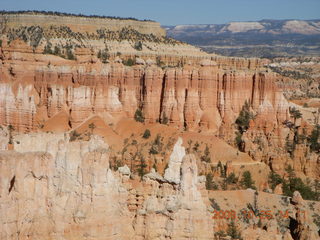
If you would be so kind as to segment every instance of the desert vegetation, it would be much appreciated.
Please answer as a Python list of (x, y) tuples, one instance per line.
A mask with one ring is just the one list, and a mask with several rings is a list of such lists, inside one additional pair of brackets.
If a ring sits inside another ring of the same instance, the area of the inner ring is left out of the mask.
[(247, 131), (249, 127), (250, 120), (253, 120), (254, 118), (254, 114), (251, 112), (249, 103), (247, 102), (249, 101), (245, 101), (245, 103), (240, 112), (238, 117), (235, 122), (237, 129), (235, 141), (236, 146), (237, 146), (240, 151), (244, 151), (244, 143), (242, 139), (242, 137), (243, 133)]
[(152, 23), (152, 20), (144, 19), (146, 20), (140, 20), (131, 17), (127, 18), (112, 16), (91, 15), (77, 14), (68, 13), (53, 11), (38, 11), (34, 10), (30, 11), (6, 11), (2, 10), (1, 12), (0, 10), (0, 15), (5, 15), (9, 14), (13, 15), (18, 14), (22, 14), (39, 15), (43, 15), (62, 16), (83, 17), (88, 18), (92, 18), (111, 19), (128, 20), (141, 21), (151, 21)]
[(142, 111), (139, 107), (135, 112), (134, 117), (135, 121), (143, 123), (145, 119)]
[(293, 169), (289, 164), (286, 168), (286, 172), (288, 176), (288, 177), (285, 178), (274, 172), (269, 173), (269, 183), (272, 189), (276, 189), (275, 188), (277, 185), (282, 184), (283, 191), (283, 195), (292, 197), (295, 191), (299, 191), (301, 195), (304, 199), (311, 200), (320, 200), (320, 196), (319, 187), (320, 189), (319, 181), (314, 181), (312, 184), (310, 181), (304, 182), (301, 178), (297, 177)]
[(107, 63), (108, 60), (110, 56), (107, 46), (105, 49), (101, 50), (99, 50), (97, 56), (102, 62), (103, 63)]
[(60, 46), (56, 45), (52, 51), (52, 45), (49, 41), (45, 46), (43, 52), (43, 54), (50, 54), (54, 55), (67, 59), (72, 60), (76, 60), (76, 57), (73, 52), (73, 46), (69, 44), (63, 45), (65, 46)]

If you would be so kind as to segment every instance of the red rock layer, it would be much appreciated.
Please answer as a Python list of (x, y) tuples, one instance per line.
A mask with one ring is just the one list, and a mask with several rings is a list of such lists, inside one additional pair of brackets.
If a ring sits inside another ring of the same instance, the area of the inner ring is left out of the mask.
[(255, 61), (245, 61), (241, 59), (230, 59), (230, 68), (226, 71), (226, 60), (221, 58), (219, 64), (202, 64), (203, 66), (194, 66), (188, 65), (182, 68), (171, 68), (163, 69), (154, 65), (150, 66), (139, 65), (128, 67), (119, 63), (103, 64), (99, 62), (90, 61), (83, 63), (67, 60), (54, 56), (31, 53), (31, 49), (23, 48), (23, 44), (16, 44), (9, 50), (1, 53), (0, 90), (0, 105), (1, 109), (0, 124), (13, 125), (16, 130), (23, 131), (31, 131), (40, 126), (42, 121), (52, 117), (63, 110), (70, 114), (70, 126), (75, 127), (92, 115), (99, 115), (104, 118), (119, 114), (131, 118), (140, 106), (147, 122), (163, 121), (166, 117), (171, 124), (193, 130), (201, 128), (213, 131), (217, 131), (222, 124), (233, 124), (246, 100), (250, 102), (254, 110), (258, 112), (268, 124), (276, 124), (286, 119), (288, 106), (281, 92), (274, 83), (275, 75), (264, 71), (250, 70)]
[[(155, 122), (160, 119), (167, 117), (170, 122), (178, 126), (193, 129), (201, 127), (217, 131), (222, 122), (234, 122), (246, 100), (252, 103), (254, 109), (266, 114), (273, 113), (268, 117), (275, 122), (286, 119), (286, 107), (283, 99), (273, 82), (273, 75), (268, 73), (236, 72), (225, 73), (214, 67), (209, 67), (173, 69), (166, 70), (153, 66), (145, 68), (138, 66), (128, 68), (120, 64), (112, 64), (107, 66), (76, 66), (64, 71), (69, 67), (45, 67), (40, 70), (17, 72), (14, 77), (7, 78), (5, 73), (1, 73), (1, 89), (0, 104), (2, 111), (0, 117), (0, 124), (11, 124), (17, 129), (22, 131), (34, 129), (36, 116), (40, 111), (45, 111), (45, 115), (49, 118), (63, 110), (69, 110), (72, 125), (77, 125), (94, 114), (115, 113), (122, 113), (129, 117), (133, 117), (137, 108), (141, 105), (145, 117), (148, 122)], [(22, 78), (26, 76), (33, 81), (16, 81), (12, 78)], [(101, 69), (91, 69), (91, 67), (101, 67)]]

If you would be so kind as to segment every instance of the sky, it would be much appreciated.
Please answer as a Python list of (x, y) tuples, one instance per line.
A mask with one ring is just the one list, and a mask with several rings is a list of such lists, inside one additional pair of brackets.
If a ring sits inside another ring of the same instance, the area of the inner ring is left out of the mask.
[(218, 0), (123, 0), (117, 0), (113, 1), (105, 0), (52, 0), (48, 1), (44, 0), (0, 0), (0, 10), (36, 10), (55, 11), (71, 13), (80, 13), (88, 15), (97, 15), (127, 17), (133, 17), (139, 19), (150, 19), (159, 22), (163, 25), (196, 24), (218, 24), (227, 23), (233, 21), (253, 21), (265, 19), (320, 19), (320, 0)]

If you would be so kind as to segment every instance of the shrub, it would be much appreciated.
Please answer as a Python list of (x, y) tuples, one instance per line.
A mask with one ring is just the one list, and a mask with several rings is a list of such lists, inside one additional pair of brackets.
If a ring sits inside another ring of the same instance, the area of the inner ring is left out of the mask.
[(99, 50), (97, 57), (100, 59), (101, 59), (102, 63), (107, 63), (107, 59), (108, 60), (110, 56), (108, 52), (108, 51), (107, 47), (105, 50)]
[(187, 143), (188, 145), (187, 149), (186, 147), (186, 151), (189, 155), (190, 154), (192, 149), (191, 148), (192, 142), (191, 138), (190, 141), (189, 139)]
[(237, 125), (238, 131), (236, 132), (235, 143), (239, 150), (243, 152), (244, 150), (244, 143), (242, 139), (242, 136), (243, 134), (249, 127), (250, 120), (254, 119), (254, 117), (253, 113), (250, 112), (250, 106), (248, 102), (246, 100), (245, 103), (242, 108), (237, 119), (236, 118), (235, 124)]
[(137, 109), (135, 113), (134, 118), (137, 122), (142, 122), (143, 124), (144, 120), (145, 120), (141, 109), (139, 109), (141, 108)]
[(290, 108), (289, 111), (292, 118), (294, 118), (294, 125), (296, 122), (296, 120), (302, 117), (302, 115), (300, 111), (294, 107), (292, 108)]
[(154, 144), (158, 146), (162, 145), (161, 140), (161, 135), (159, 134), (158, 133), (154, 141)]
[(78, 138), (82, 135), (75, 130), (73, 131), (71, 131), (70, 134), (70, 142), (74, 141), (78, 139), (80, 139)]
[(226, 231), (220, 230), (216, 232), (215, 231), (214, 235), (216, 238), (214, 239), (223, 239), (228, 235), (224, 232)]
[(159, 153), (160, 152), (156, 149), (157, 148), (153, 146), (155, 145), (152, 145), (149, 151), (149, 153), (154, 155)]
[(154, 162), (152, 167), (157, 173), (157, 166)]
[(286, 151), (290, 154), (291, 157), (293, 157), (296, 146), (296, 142), (291, 140), (289, 140), (289, 136), (287, 136), (285, 146)]
[(313, 130), (311, 134), (308, 139), (308, 141), (310, 145), (310, 150), (316, 152), (320, 152), (320, 144), (319, 140), (320, 136), (320, 125), (316, 125)]
[(255, 185), (254, 187), (255, 182), (252, 179), (250, 171), (246, 171), (244, 172), (243, 172), (241, 181), (240, 182), (241, 186), (242, 186), (247, 189), (248, 188), (250, 188), (255, 189)]
[(200, 144), (198, 142), (197, 141), (194, 145), (193, 149), (196, 153), (199, 149)]
[(283, 180), (280, 175), (272, 171), (271, 171), (268, 177), (269, 178), (268, 181), (270, 185), (272, 190), (274, 190), (277, 185), (283, 183)]
[(210, 173), (206, 175), (206, 183), (205, 183), (207, 191), (208, 190), (214, 190), (218, 189), (218, 187), (213, 181), (213, 177), (211, 173)]
[(161, 60), (160, 56), (157, 56), (156, 58), (156, 62), (157, 66), (161, 67), (165, 65), (166, 64), (162, 61)]
[(312, 191), (311, 187), (303, 182), (301, 179), (302, 178), (293, 177), (295, 178), (291, 178), (287, 181), (284, 181), (283, 187), (283, 191), (284, 195), (289, 196), (293, 196), (294, 191), (299, 191), (303, 199), (310, 200), (318, 200), (318, 195), (316, 192)]
[(210, 151), (208, 146), (206, 144), (206, 147), (204, 151), (204, 155), (202, 157), (201, 155), (201, 160), (205, 162), (210, 163), (211, 162)]
[(158, 154), (161, 150), (162, 148), (161, 135), (159, 134), (158, 133), (154, 141), (153, 142), (151, 147), (149, 153), (154, 154)]
[(164, 111), (163, 116), (163, 117), (161, 121), (161, 124), (166, 124), (164, 125), (168, 124), (169, 120)]
[(138, 169), (137, 168), (138, 174), (141, 178), (142, 180), (142, 178), (146, 173), (146, 169), (147, 165), (145, 160), (143, 156), (141, 154), (140, 157), (140, 163), (137, 165)]
[(12, 132), (16, 129), (11, 125), (12, 124), (8, 125), (9, 137), (9, 142), (7, 143), (12, 144), (13, 143), (13, 139)]
[(9, 71), (10, 75), (14, 77), (16, 75), (14, 71), (12, 66), (10, 66)]
[(238, 131), (236, 131), (235, 143), (239, 150), (242, 151), (243, 151), (243, 145), (242, 134)]
[[(123, 164), (121, 160), (117, 160), (117, 159), (114, 155), (112, 158), (112, 161), (110, 161), (110, 168), (114, 170), (115, 171), (117, 171), (119, 167), (123, 166)], [(111, 163), (113, 162), (114, 164)]]
[(222, 177), (226, 177), (226, 166), (224, 166), (221, 162), (220, 160), (217, 165), (217, 167), (220, 171), (220, 176)]
[(316, 193), (319, 194), (320, 194), (320, 180), (316, 179), (314, 181), (314, 188)]
[(320, 215), (316, 213), (315, 213), (311, 216), (313, 217), (313, 221), (317, 226), (319, 229), (320, 232)]
[(49, 41), (46, 46), (44, 48), (43, 54), (53, 54), (52, 48), (51, 50), (52, 45)]
[(71, 60), (76, 60), (76, 58), (72, 51), (72, 45), (68, 44), (67, 45), (63, 47), (66, 49), (65, 54), (66, 54), (65, 56), (63, 55), (60, 56), (68, 59)]
[(151, 133), (149, 129), (146, 129), (145, 132), (144, 132), (142, 137), (145, 139), (148, 139), (151, 135)]
[(76, 60), (76, 58), (71, 49), (67, 49), (67, 53), (66, 51), (67, 55), (67, 59), (72, 60)]
[(90, 130), (91, 128), (91, 132), (93, 135), (93, 132), (96, 127), (97, 126), (93, 123), (90, 123), (88, 127), (89, 127)]
[(241, 234), (238, 229), (233, 220), (228, 224), (227, 233), (227, 235), (231, 237), (231, 239), (241, 239)]
[(289, 165), (285, 167), (285, 170), (289, 177), (289, 179), (292, 178), (296, 177), (295, 176), (294, 170), (291, 165)]
[(142, 45), (141, 41), (139, 41), (135, 43), (134, 48), (135, 49), (139, 51), (143, 50), (142, 49)]
[(238, 129), (242, 135), (249, 127), (249, 123), (251, 119), (254, 119), (254, 115), (250, 112), (250, 107), (248, 102), (246, 100), (245, 103), (240, 112), (238, 117), (235, 122), (238, 126)]
[(289, 174), (288, 180), (284, 180), (283, 183), (283, 194), (287, 196), (293, 196), (294, 191), (299, 191), (303, 199), (310, 200), (319, 200), (320, 194), (317, 192), (312, 190), (311, 186), (308, 184), (303, 182), (302, 179), (295, 176), (294, 171), (290, 165), (286, 168), (286, 172)]
[(216, 203), (215, 199), (212, 198), (208, 199), (210, 200), (212, 208), (213, 208), (218, 211), (222, 210), (221, 209), (217, 202)]
[(54, 49), (53, 54), (59, 56), (61, 56), (61, 49), (57, 46), (55, 46)]
[(129, 58), (128, 60), (124, 60), (123, 63), (125, 66), (132, 66), (136, 63), (135, 62), (133, 59)]
[(229, 184), (233, 184), (237, 183), (238, 179), (238, 177), (237, 179), (234, 173), (231, 173), (226, 179), (226, 183)]

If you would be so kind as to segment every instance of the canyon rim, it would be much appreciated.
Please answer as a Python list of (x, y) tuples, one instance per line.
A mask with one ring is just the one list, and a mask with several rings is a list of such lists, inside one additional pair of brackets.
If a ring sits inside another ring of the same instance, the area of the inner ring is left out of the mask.
[[(319, 240), (320, 214), (320, 154), (319, 99), (317, 95), (301, 99), (290, 99), (306, 89), (290, 75), (283, 74), (293, 63), (274, 63), (270, 59), (229, 57), (206, 53), (197, 47), (167, 37), (165, 29), (154, 21), (27, 11), (21, 12), (0, 12), (0, 239), (17, 239), (91, 240), (118, 239), (236, 239)], [(312, 94), (318, 94), (319, 78), (311, 80)], [(318, 71), (320, 63), (313, 59), (311, 64)], [(233, 217), (229, 216), (230, 211), (235, 213)]]

